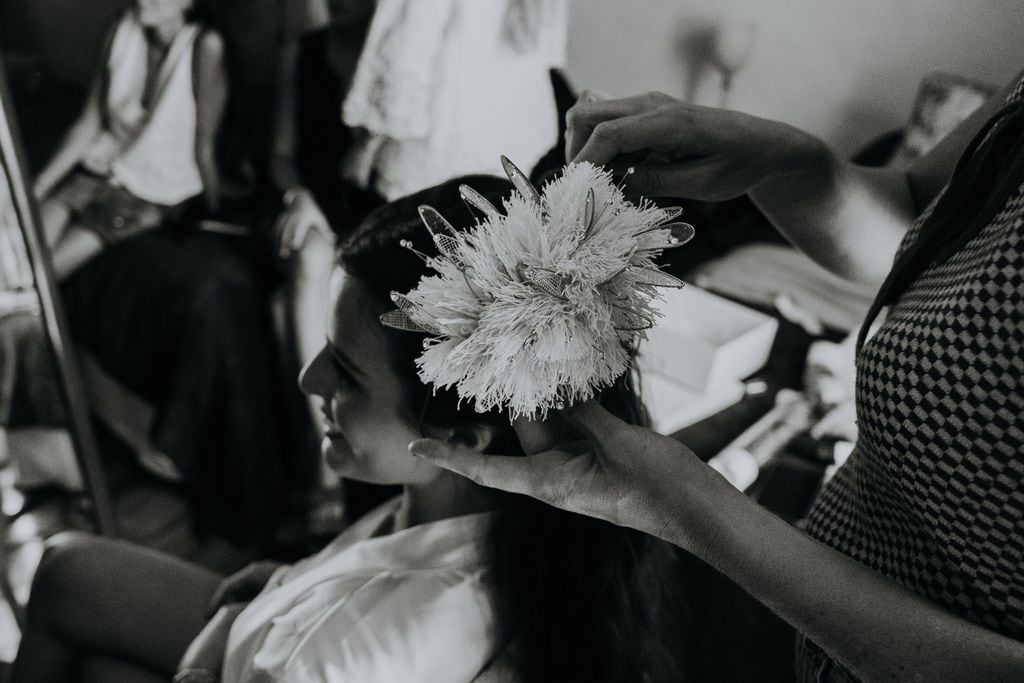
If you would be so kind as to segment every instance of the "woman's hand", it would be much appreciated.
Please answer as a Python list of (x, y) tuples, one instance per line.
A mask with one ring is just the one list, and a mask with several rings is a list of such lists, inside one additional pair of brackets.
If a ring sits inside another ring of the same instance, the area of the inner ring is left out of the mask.
[[(703, 543), (704, 530), (698, 528), (706, 516), (694, 514), (693, 532), (686, 531), (681, 539), (677, 528), (667, 537), (670, 518), (678, 516), (681, 503), (693, 512), (712, 488), (703, 483), (717, 479), (727, 488), (727, 482), (701, 463), (681, 442), (619, 420), (593, 400), (562, 414), (563, 418), (586, 438), (523, 457), (480, 454), (474, 451), (431, 439), (416, 440), (409, 445), (410, 452), (437, 465), (457, 472), (485, 486), (532, 496), (557, 507), (644, 531), (688, 547)], [(543, 428), (535, 423), (516, 425), (528, 453), (544, 442)]]
[(180, 661), (175, 681), (194, 681), (199, 682), (217, 680), (222, 666), (228, 638), (232, 624), (249, 602), (261, 592), (275, 571), (282, 565), (271, 561), (257, 561), (250, 564), (221, 581), (211, 598), (211, 617), (204, 628), (193, 640)]
[(245, 607), (243, 602), (222, 606), (189, 646), (178, 665), (177, 674), (174, 679), (177, 682), (205, 683), (209, 681), (217, 681), (222, 668), (231, 627), (235, 620)]
[[(967, 621), (854, 560), (814, 540), (766, 510), (727, 483), (677, 441), (622, 422), (591, 401), (563, 416), (587, 437), (587, 441), (522, 457), (484, 456), (465, 448), (427, 439), (411, 442), (409, 451), (440, 466), (456, 471), (483, 485), (532, 496), (566, 510), (594, 516), (655, 535), (693, 553), (732, 580), (865, 680), (1018, 680), (1024, 665), (1024, 644)], [(542, 429), (530, 435), (536, 443)]]
[(234, 603), (248, 603), (262, 591), (273, 574), (282, 564), (277, 562), (269, 561), (258, 561), (249, 564), (223, 580), (216, 589), (210, 601), (210, 614), (215, 614), (222, 606)]
[(326, 218), (312, 194), (306, 188), (293, 188), (286, 192), (284, 202), (285, 206), (275, 222), (274, 233), (280, 256), (286, 258), (302, 247), (310, 230), (317, 230), (330, 240), (333, 240), (333, 234)]
[(917, 212), (906, 173), (895, 169), (861, 167), (837, 158), (823, 142), (791, 126), (732, 111), (695, 106), (656, 92), (617, 100), (597, 100), (587, 94), (567, 113), (566, 158), (617, 168), (634, 167), (636, 171), (626, 179), (627, 188), (640, 194), (718, 201), (746, 194), (790, 242), (824, 267), (844, 278), (876, 286), (884, 280), (900, 241)]
[(623, 99), (601, 100), (586, 92), (567, 114), (566, 159), (588, 161), (597, 165), (634, 166), (636, 172), (626, 181), (631, 189), (645, 195), (681, 197), (705, 200), (724, 200), (748, 193), (767, 180), (801, 169), (802, 161), (820, 153), (820, 142), (790, 126), (732, 111), (697, 106), (680, 101), (662, 93), (655, 92)]

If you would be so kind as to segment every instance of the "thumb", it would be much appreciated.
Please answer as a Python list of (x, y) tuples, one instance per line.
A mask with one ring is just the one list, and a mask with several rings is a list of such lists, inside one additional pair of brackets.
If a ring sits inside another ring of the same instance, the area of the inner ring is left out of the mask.
[(547, 479), (547, 466), (564, 463), (570, 456), (559, 451), (548, 451), (544, 454), (531, 457), (494, 455), (483, 455), (474, 450), (460, 446), (454, 447), (444, 441), (433, 439), (419, 439), (409, 443), (408, 448), (411, 453), (435, 465), (455, 472), (483, 486), (535, 496), (541, 483)]
[(606, 444), (614, 438), (623, 428), (628, 428), (628, 424), (613, 415), (595, 400), (591, 399), (577, 406), (564, 410), (561, 414), (569, 423), (589, 440), (597, 443)]
[(478, 452), (461, 446), (454, 446), (446, 441), (437, 439), (424, 438), (415, 440), (409, 443), (408, 448), (410, 453), (437, 466), (447, 469), (486, 486), (494, 485), (489, 481), (484, 481), (489, 475), (485, 463), (492, 458), (502, 458), (502, 456), (485, 456)]

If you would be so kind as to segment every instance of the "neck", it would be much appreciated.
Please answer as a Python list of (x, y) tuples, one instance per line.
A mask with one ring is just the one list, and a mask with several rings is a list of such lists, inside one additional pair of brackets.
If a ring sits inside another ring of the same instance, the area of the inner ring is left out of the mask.
[(465, 478), (447, 471), (441, 473), (430, 483), (419, 485), (404, 485), (398, 527), (409, 527), (430, 522), (489, 510), (495, 507), (493, 492)]
[(167, 47), (174, 39), (186, 23), (184, 16), (178, 16), (166, 19), (157, 24), (151, 26), (147, 32), (155, 43), (160, 47)]

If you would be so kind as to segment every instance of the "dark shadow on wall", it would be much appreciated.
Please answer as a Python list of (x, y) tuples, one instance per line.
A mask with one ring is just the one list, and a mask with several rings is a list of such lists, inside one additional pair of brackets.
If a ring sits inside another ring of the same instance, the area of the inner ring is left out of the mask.
[(129, 0), (4, 0), (0, 7), (0, 40), (5, 53), (28, 53), (38, 58), (40, 66), (59, 80), (83, 87), (87, 86), (99, 55), (104, 34), (114, 17), (128, 4)]

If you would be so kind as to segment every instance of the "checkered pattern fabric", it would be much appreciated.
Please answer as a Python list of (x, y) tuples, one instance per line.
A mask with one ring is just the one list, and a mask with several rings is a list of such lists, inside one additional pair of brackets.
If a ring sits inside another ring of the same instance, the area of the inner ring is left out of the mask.
[[(947, 261), (927, 267), (892, 307), (879, 331), (860, 350), (857, 372), (859, 441), (852, 456), (825, 488), (809, 515), (808, 533), (966, 619), (1019, 640), (1024, 640), (1024, 182), (987, 226)], [(927, 211), (904, 239), (902, 250), (915, 239)], [(1020, 100), (1024, 91), (1023, 79), (1008, 100)]]

